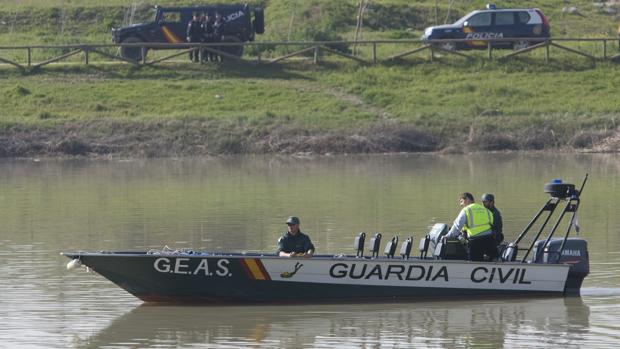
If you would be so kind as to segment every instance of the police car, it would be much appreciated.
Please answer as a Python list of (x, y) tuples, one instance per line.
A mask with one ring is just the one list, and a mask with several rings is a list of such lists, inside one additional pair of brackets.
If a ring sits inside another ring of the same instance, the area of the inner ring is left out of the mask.
[(447, 42), (437, 43), (438, 47), (450, 51), (460, 49), (483, 49), (487, 47), (487, 39), (498, 39), (521, 38), (525, 40), (511, 41), (497, 41), (492, 43), (492, 47), (503, 48), (522, 49), (539, 42), (550, 36), (550, 30), (549, 21), (539, 9), (499, 9), (493, 4), (488, 4), (484, 10), (476, 10), (463, 17), (453, 24), (427, 27), (421, 39), (425, 42), (441, 39), (472, 39), (464, 42)]

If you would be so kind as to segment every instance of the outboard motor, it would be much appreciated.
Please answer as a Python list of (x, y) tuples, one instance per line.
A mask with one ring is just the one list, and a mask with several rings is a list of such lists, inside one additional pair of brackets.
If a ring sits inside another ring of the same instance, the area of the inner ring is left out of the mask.
[[(564, 182), (560, 179), (555, 179), (544, 185), (544, 192), (549, 194), (550, 198), (542, 207), (513, 243), (511, 243), (502, 256), (504, 260), (512, 260), (509, 252), (510, 246), (514, 246), (515, 251), (525, 251), (521, 262), (548, 264), (569, 264), (570, 267), (564, 293), (568, 295), (579, 295), (580, 290), (583, 280), (589, 273), (589, 260), (586, 241), (579, 238), (568, 238), (573, 226), (578, 232), (578, 227), (575, 223), (577, 213), (581, 200), (580, 198), (588, 178), (588, 174), (586, 174), (579, 189), (572, 184)], [(528, 248), (522, 249), (517, 247), (540, 217), (545, 217)], [(563, 207), (555, 223), (544, 240), (540, 240), (542, 233), (558, 205)], [(563, 218), (570, 216), (563, 238), (553, 238), (556, 231), (562, 222)]]
[(589, 274), (589, 257), (586, 240), (578, 238), (568, 238), (565, 243), (560, 256), (560, 248), (564, 239), (560, 238), (549, 240), (549, 242), (542, 252), (541, 249), (546, 240), (538, 240), (533, 250), (533, 263), (546, 263), (548, 264), (563, 263), (571, 265), (565, 290), (565, 294), (575, 295), (579, 295), (579, 291), (584, 278)]

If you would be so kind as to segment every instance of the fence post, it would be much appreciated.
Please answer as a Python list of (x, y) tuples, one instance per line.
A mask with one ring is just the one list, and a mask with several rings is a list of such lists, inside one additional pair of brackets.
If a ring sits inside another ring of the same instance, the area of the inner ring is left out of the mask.
[[(146, 55), (147, 51), (146, 46), (141, 46), (142, 62), (143, 65), (145, 65), (147, 61), (146, 59)], [(194, 54), (196, 54), (197, 51), (196, 50)]]
[(376, 43), (377, 42), (373, 42), (372, 47), (372, 63), (375, 64), (377, 63), (377, 55), (376, 48), (377, 50)]
[(603, 59), (607, 59), (607, 40), (605, 39), (603, 39)]
[(429, 58), (430, 62), (433, 62), (434, 60), (434, 52), (433, 47), (434, 46), (430, 45), (429, 50)]
[(488, 58), (490, 60), (494, 59), (493, 58), (492, 52), (492, 48), (491, 41), (487, 41)]
[(32, 60), (32, 51), (31, 47), (28, 47), (27, 50), (27, 65), (30, 69), (31, 66)]
[(314, 49), (314, 64), (317, 64), (318, 62), (319, 50), (319, 46), (315, 46)]
[(549, 61), (550, 50), (549, 47), (549, 40), (547, 40), (545, 44), (545, 62), (548, 63)]
[(81, 48), (83, 49), (85, 60), (85, 65), (89, 65), (89, 49), (85, 47)]

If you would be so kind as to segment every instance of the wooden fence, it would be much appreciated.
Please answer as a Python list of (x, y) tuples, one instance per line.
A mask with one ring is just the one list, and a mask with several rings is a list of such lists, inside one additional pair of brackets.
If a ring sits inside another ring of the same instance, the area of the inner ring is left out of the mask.
[[(250, 64), (273, 64), (296, 57), (302, 57), (316, 63), (328, 59), (328, 55), (340, 56), (362, 64), (371, 65), (400, 60), (408, 56), (426, 54), (429, 61), (436, 59), (439, 53), (443, 55), (454, 55), (470, 59), (479, 59), (504, 60), (536, 50), (544, 50), (544, 62), (550, 62), (551, 49), (557, 50), (584, 57), (593, 62), (609, 60), (620, 61), (618, 38), (552, 38), (538, 42), (526, 48), (501, 53), (495, 45), (500, 43), (531, 42), (532, 38), (513, 38), (511, 39), (476, 39), (478, 43), (482, 42), (484, 55), (474, 51), (448, 50), (444, 44), (452, 42), (457, 43), (471, 41), (463, 39), (450, 39), (427, 42), (416, 40), (331, 41), (309, 42), (263, 42), (200, 44), (183, 43), (179, 44), (147, 43), (115, 44), (32, 45), (14, 46), (0, 46), (0, 65), (11, 65), (24, 72), (34, 70), (53, 63), (70, 60), (88, 65), (118, 61), (138, 66), (150, 66), (171, 61), (177, 57), (202, 50), (220, 55), (225, 59)], [(122, 47), (139, 48), (142, 60), (132, 60), (121, 57), (119, 53)], [(231, 46), (243, 46), (247, 53), (240, 57), (226, 52), (226, 48)], [(285, 52), (278, 55), (274, 53), (278, 49)], [(93, 55), (99, 56), (99, 61), (92, 60)], [(351, 52), (350, 47), (355, 47)]]

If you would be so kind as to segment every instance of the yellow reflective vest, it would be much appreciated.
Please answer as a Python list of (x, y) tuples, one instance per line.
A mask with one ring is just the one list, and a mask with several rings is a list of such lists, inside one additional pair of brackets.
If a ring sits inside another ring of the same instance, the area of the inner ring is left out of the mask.
[(464, 208), (466, 217), (466, 221), (467, 223), (464, 229), (466, 231), (469, 238), (475, 237), (477, 235), (491, 230), (491, 226), (493, 223), (493, 216), (491, 211), (487, 209), (482, 205), (476, 203), (472, 203)]

